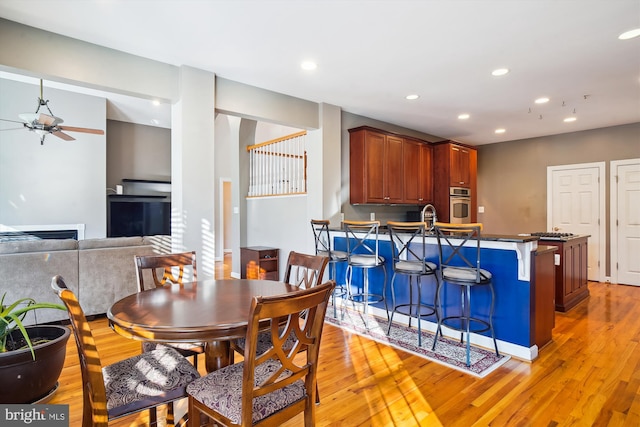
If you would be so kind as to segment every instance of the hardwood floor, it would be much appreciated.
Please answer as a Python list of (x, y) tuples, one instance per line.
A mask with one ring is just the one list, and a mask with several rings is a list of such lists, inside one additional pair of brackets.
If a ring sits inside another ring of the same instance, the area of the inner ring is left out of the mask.
[[(640, 426), (640, 288), (628, 286), (590, 282), (591, 296), (567, 313), (557, 313), (552, 342), (541, 349), (539, 358), (532, 363), (512, 359), (486, 378), (479, 379), (363, 338), (326, 324), (320, 355), (319, 387), (321, 403), (317, 408), (317, 426), (599, 426)], [(72, 338), (67, 347), (67, 356), (58, 391), (50, 403), (70, 405), (70, 426), (81, 425), (82, 403), (82, 387), (75, 344)], [(110, 330), (105, 319), (91, 321), (102, 363), (111, 363), (140, 351), (140, 344), (117, 335)], [(145, 426), (145, 413), (113, 422), (113, 426)], [(290, 427), (304, 425), (300, 415), (284, 426)]]

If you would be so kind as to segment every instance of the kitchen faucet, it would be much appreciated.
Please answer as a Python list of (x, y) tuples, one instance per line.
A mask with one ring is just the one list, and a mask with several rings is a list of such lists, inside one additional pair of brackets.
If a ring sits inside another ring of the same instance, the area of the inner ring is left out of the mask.
[(423, 207), (421, 215), (422, 221), (426, 223), (426, 231), (433, 231), (435, 223), (437, 219), (435, 207), (431, 204), (428, 204)]

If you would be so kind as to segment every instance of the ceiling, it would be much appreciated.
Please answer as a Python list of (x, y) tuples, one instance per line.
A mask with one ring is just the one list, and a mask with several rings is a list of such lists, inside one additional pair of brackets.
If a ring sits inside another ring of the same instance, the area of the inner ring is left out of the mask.
[[(338, 105), (345, 111), (441, 137), (477, 145), (640, 122), (640, 37), (619, 41), (619, 34), (640, 27), (640, 1), (636, 0), (379, 0), (253, 0), (162, 0), (153, 2), (141, 0), (0, 0), (0, 17), (42, 29), (174, 65), (185, 65), (210, 71), (221, 77), (316, 102)], [(145, 107), (126, 113), (126, 102), (136, 101), (125, 97), (119, 100), (108, 94), (112, 109), (121, 113), (120, 120), (150, 124), (154, 111)], [(301, 70), (300, 62), (311, 59), (318, 64), (314, 71)], [(490, 74), (496, 68), (508, 68), (511, 72), (499, 78)], [(534, 99), (548, 97), (547, 104), (535, 104)], [(462, 112), (471, 115), (467, 120), (457, 119)], [(409, 94), (420, 95), (416, 100), (404, 99)], [(562, 120), (572, 116), (577, 120), (567, 123)], [(498, 127), (506, 130), (501, 134), (494, 133)]]

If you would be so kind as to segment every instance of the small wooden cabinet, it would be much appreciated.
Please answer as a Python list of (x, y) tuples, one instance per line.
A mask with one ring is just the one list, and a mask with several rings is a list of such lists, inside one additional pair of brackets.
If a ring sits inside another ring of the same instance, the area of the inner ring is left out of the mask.
[(470, 189), (471, 197), (471, 222), (477, 222), (477, 150), (471, 147), (449, 141), (434, 144), (433, 149), (434, 193), (434, 202), (439, 220), (446, 222), (450, 220), (450, 187), (461, 187)]
[(241, 279), (254, 278), (262, 278), (268, 280), (280, 280), (279, 275), (279, 249), (262, 246), (255, 246), (251, 247), (244, 247), (240, 248), (241, 252)]
[(394, 134), (364, 126), (349, 130), (350, 136), (350, 203), (355, 204), (412, 204), (423, 205), (432, 201), (433, 185), (431, 162), (432, 158), (431, 147), (426, 143), (417, 139)]
[(588, 283), (588, 236), (579, 236), (566, 241), (540, 240), (538, 245), (543, 245), (556, 246), (558, 249), (557, 253), (560, 259), (559, 265), (556, 265), (555, 282), (555, 307), (556, 311), (565, 312), (572, 308), (580, 302), (589, 296)]

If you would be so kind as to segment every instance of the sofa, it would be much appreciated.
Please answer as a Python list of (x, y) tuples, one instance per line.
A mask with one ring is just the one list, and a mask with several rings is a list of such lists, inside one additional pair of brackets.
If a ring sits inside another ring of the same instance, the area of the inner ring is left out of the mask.
[[(0, 242), (0, 298), (6, 293), (5, 304), (26, 297), (32, 298), (37, 302), (61, 303), (50, 287), (51, 280), (54, 275), (62, 276), (68, 287), (76, 293), (80, 303), (87, 316), (106, 313), (113, 303), (125, 296), (137, 292), (136, 269), (133, 256), (167, 253), (171, 252), (170, 236), (147, 236), (143, 237), (121, 237), (79, 240), (63, 239), (21, 240)], [(64, 320), (68, 319), (67, 312), (51, 309), (31, 311), (23, 321), (26, 325)]]

